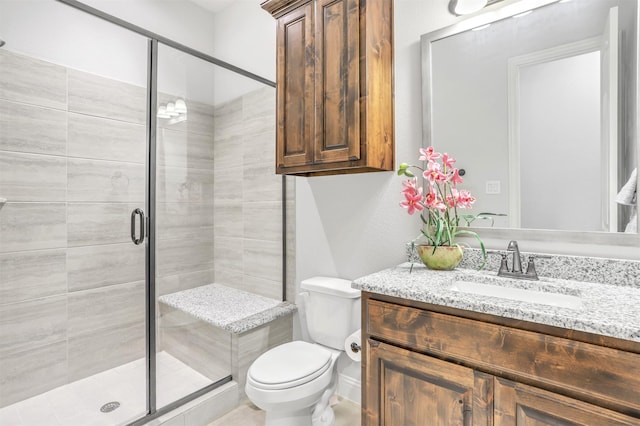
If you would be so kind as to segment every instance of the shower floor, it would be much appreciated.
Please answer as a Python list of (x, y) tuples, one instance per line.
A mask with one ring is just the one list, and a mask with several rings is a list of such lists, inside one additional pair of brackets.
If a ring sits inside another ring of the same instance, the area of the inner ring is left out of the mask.
[[(106, 426), (125, 425), (146, 414), (146, 382), (145, 359), (140, 359), (60, 387), (39, 395), (0, 409), (0, 425), (5, 426)], [(157, 406), (161, 407), (212, 383), (209, 379), (165, 352), (157, 353), (158, 381)], [(100, 412), (102, 405), (115, 401), (120, 403), (119, 408), (107, 413)]]

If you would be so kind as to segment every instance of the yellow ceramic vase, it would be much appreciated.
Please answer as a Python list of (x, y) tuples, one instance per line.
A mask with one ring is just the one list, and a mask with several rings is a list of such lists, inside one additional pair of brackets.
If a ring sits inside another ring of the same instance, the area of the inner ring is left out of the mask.
[(457, 267), (463, 257), (463, 248), (457, 245), (451, 246), (440, 246), (436, 247), (427, 245), (418, 245), (417, 248), (418, 254), (422, 261), (429, 269), (438, 270), (451, 270)]

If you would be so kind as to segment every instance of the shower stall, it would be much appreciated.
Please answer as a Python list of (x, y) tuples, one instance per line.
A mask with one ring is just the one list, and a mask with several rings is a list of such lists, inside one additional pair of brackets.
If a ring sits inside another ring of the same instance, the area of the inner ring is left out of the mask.
[[(232, 333), (203, 321), (197, 309), (224, 310), (225, 301), (214, 300), (231, 293), (235, 311), (243, 311), (242, 300), (256, 298), (267, 309), (285, 300), (284, 181), (274, 174), (275, 96), (274, 83), (72, 0), (0, 1), (0, 37), (6, 44), (0, 48), (0, 425), (139, 425), (233, 380)], [(202, 305), (202, 297), (215, 299)]]

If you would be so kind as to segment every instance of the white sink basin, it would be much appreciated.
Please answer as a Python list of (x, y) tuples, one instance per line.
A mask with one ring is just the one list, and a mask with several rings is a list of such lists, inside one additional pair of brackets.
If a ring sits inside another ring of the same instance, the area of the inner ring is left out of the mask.
[(532, 289), (516, 288), (508, 286), (480, 283), (469, 281), (456, 281), (449, 289), (453, 291), (512, 300), (541, 304), (550, 306), (577, 309), (582, 308), (582, 302), (579, 296), (565, 294), (548, 291), (544, 291)]

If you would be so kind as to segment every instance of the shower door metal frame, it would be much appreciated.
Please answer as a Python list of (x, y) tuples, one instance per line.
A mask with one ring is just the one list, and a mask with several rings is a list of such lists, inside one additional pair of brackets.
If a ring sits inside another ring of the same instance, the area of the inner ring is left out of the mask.
[[(158, 45), (162, 44), (249, 78), (275, 88), (276, 84), (272, 81), (199, 51), (135, 25), (76, 0), (55, 0), (143, 36), (148, 39), (147, 67), (147, 120), (146, 163), (147, 183), (145, 201), (145, 208), (147, 212), (146, 229), (147, 240), (145, 262), (145, 277), (146, 281), (145, 300), (146, 324), (146, 385), (147, 414), (129, 424), (129, 426), (140, 426), (185, 404), (232, 380), (231, 374), (158, 410), (156, 404), (157, 391), (156, 362), (156, 306), (155, 259), (156, 237), (155, 233), (156, 213), (156, 152)], [(283, 226), (282, 247), (282, 268), (283, 302), (286, 298), (286, 227)], [(283, 175), (282, 180), (282, 217), (284, 226), (286, 223), (286, 183)]]

